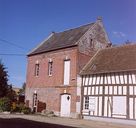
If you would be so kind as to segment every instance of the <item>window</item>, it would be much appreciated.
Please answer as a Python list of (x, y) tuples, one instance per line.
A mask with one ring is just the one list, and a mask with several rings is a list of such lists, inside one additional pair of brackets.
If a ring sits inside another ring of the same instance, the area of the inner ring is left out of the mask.
[(33, 107), (37, 107), (37, 94), (34, 93), (33, 96)]
[(39, 64), (35, 64), (35, 76), (39, 76)]
[(89, 96), (88, 96), (86, 97), (85, 98), (85, 109), (89, 109)]
[(37, 108), (38, 102), (37, 97), (37, 93), (34, 93), (33, 96), (33, 112), (37, 112)]
[(94, 39), (90, 38), (90, 47), (92, 50), (93, 46), (93, 40)]
[(64, 60), (64, 85), (69, 85), (70, 79), (70, 60)]
[(53, 66), (53, 62), (51, 61), (49, 62), (48, 63), (48, 75), (51, 76), (52, 76)]

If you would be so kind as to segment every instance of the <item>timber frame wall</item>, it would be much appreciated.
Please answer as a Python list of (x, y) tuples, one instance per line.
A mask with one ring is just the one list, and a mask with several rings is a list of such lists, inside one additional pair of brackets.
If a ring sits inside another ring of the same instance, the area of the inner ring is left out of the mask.
[(91, 116), (108, 117), (117, 118), (132, 119), (136, 119), (136, 72), (120, 72), (118, 73), (108, 73), (89, 75), (83, 75), (82, 78), (82, 115), (85, 116)]

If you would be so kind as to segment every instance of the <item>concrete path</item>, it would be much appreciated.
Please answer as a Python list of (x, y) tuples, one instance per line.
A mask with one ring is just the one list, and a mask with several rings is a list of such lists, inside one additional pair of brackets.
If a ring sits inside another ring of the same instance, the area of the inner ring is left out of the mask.
[(94, 120), (90, 120), (74, 119), (67, 118), (53, 117), (47, 117), (39, 115), (25, 115), (21, 114), (23, 115), (5, 114), (0, 114), (0, 118), (3, 119), (14, 119), (12, 118), (20, 119), (24, 119), (32, 121), (40, 122), (44, 123), (55, 124), (66, 126), (68, 126), (80, 128), (136, 128), (136, 121), (132, 121), (135, 122), (131, 124), (131, 120), (129, 124), (123, 124), (123, 121), (127, 122), (125, 121), (127, 120), (122, 120), (122, 122), (115, 122), (115, 119), (114, 121), (110, 120), (106, 120), (108, 121), (105, 120), (107, 119), (98, 121)]

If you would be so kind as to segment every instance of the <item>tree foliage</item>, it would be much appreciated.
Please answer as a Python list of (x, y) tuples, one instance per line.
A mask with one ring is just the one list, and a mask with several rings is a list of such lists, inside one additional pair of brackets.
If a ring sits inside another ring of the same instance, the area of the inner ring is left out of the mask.
[(8, 74), (5, 67), (4, 66), (0, 60), (0, 97), (2, 97), (6, 96), (6, 95), (8, 92), (9, 85), (8, 84)]
[(3, 63), (0, 61), (0, 98), (4, 97), (8, 97), (10, 100), (14, 100), (15, 94), (15, 93), (12, 88), (12, 85), (8, 85), (8, 72), (7, 72), (5, 67)]
[(0, 98), (0, 112), (6, 111), (10, 111), (11, 109), (11, 100), (7, 97), (2, 97), (4, 98)]
[(19, 94), (24, 94), (25, 93), (26, 83), (24, 82), (21, 89), (19, 90)]

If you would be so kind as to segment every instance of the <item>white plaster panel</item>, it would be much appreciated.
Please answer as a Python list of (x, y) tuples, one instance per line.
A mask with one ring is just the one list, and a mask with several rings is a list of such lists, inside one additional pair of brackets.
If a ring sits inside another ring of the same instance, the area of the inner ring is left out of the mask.
[(95, 97), (95, 114), (97, 117), (98, 110), (97, 112), (98, 102), (98, 97)]
[(132, 78), (130, 74), (129, 77), (129, 84), (132, 84)]
[(98, 85), (95, 90), (95, 93), (97, 96), (98, 92)]
[(103, 76), (101, 76), (100, 80), (100, 84), (104, 84), (103, 81)]
[(98, 76), (96, 80), (96, 84), (99, 84), (100, 82), (100, 77)]
[(88, 95), (91, 95), (91, 87), (88, 87)]
[(92, 87), (92, 95), (94, 95), (94, 87)]
[(117, 94), (117, 86), (114, 86), (114, 94)]
[(133, 95), (133, 86), (131, 86), (130, 85), (129, 90), (130, 95)]
[(107, 76), (105, 76), (104, 79), (104, 84), (108, 84), (107, 80)]
[(92, 85), (92, 77), (90, 77), (89, 80), (89, 85)]
[(111, 84), (111, 77), (109, 76), (107, 76), (108, 84)]
[(119, 84), (119, 76), (117, 75), (115, 76), (116, 80), (116, 84)]
[(135, 74), (132, 74), (132, 78), (133, 84), (136, 84), (136, 78)]
[(99, 116), (102, 116), (102, 97), (99, 97)]
[(127, 93), (127, 87), (125, 86), (123, 86), (123, 95), (126, 95)]
[(126, 85), (127, 83), (127, 75), (124, 75), (124, 81)]
[(118, 94), (121, 95), (122, 93), (122, 86), (119, 86), (118, 89)]
[(110, 106), (111, 102), (111, 97), (109, 97), (109, 101), (110, 103), (108, 105), (108, 117), (111, 117), (111, 111), (112, 111)]
[(108, 86), (105, 86), (105, 94), (108, 94)]
[(114, 87), (110, 86), (109, 87), (109, 94), (112, 94), (112, 90), (114, 90), (112, 88)]
[(93, 80), (93, 85), (95, 85), (96, 81), (96, 77), (94, 75)]
[(101, 85), (99, 88), (99, 94), (103, 94), (103, 87)]
[(134, 88), (134, 95), (136, 95), (136, 85)]
[(85, 83), (85, 77), (83, 77), (83, 86)]
[(112, 84), (115, 84), (115, 76), (113, 74), (111, 77), (112, 80)]
[(136, 118), (136, 97), (134, 101), (135, 103), (135, 120)]
[(124, 80), (123, 75), (120, 75), (120, 80), (121, 84), (124, 84)]
[(87, 77), (86, 76), (85, 82), (85, 86), (89, 85), (88, 84), (88, 82), (89, 78)]
[(105, 97), (105, 98), (104, 102), (105, 100), (104, 105), (104, 116), (107, 116), (107, 103), (108, 97)]
[(129, 110), (130, 114), (130, 119), (133, 119), (133, 98), (130, 98), (129, 101), (129, 109), (130, 111)]
[(84, 95), (87, 95), (87, 87), (84, 87)]

